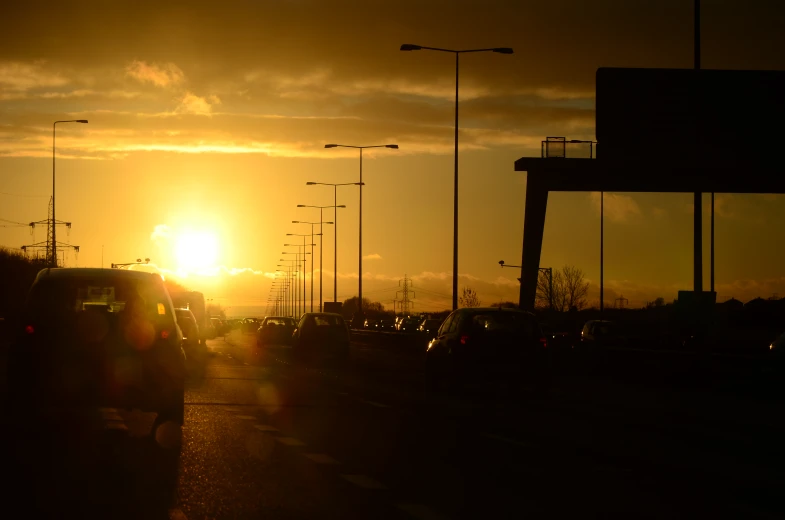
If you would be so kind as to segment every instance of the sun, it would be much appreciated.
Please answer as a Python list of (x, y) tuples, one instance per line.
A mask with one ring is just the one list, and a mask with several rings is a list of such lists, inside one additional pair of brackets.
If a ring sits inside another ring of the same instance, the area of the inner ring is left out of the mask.
[(218, 239), (215, 234), (208, 232), (187, 232), (179, 235), (176, 241), (175, 252), (179, 270), (196, 270), (214, 267), (218, 257), (219, 249)]

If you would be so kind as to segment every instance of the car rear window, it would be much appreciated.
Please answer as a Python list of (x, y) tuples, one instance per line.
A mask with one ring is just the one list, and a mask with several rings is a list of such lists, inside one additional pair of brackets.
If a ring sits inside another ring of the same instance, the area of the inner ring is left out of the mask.
[(162, 284), (157, 284), (150, 280), (127, 277), (97, 276), (87, 276), (83, 275), (39, 280), (32, 288), (27, 303), (27, 309), (35, 313), (56, 314), (77, 313), (92, 310), (97, 310), (113, 313), (122, 312), (130, 302), (138, 303), (146, 314), (157, 319), (171, 318), (171, 310), (168, 296)]
[(292, 319), (280, 318), (267, 318), (264, 322), (265, 326), (275, 325), (282, 326), (293, 326), (294, 324)]
[(473, 328), (489, 332), (519, 335), (523, 337), (530, 338), (539, 337), (539, 328), (531, 316), (523, 313), (513, 312), (494, 312), (474, 315), (472, 319), (472, 324)]
[(343, 327), (345, 324), (342, 317), (338, 316), (318, 315), (313, 315), (315, 325), (319, 327)]

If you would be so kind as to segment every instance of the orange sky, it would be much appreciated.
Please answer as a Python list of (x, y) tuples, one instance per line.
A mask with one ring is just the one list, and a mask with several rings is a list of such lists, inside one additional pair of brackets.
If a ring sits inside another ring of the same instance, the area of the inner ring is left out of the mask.
[[(57, 128), (57, 218), (74, 223), (69, 236), (59, 229), (58, 239), (81, 246), (80, 256), (67, 255), (67, 265), (96, 266), (104, 265), (146, 257), (168, 273), (190, 273), (186, 283), (227, 306), (266, 305), (276, 267), (291, 233), (310, 233), (310, 226), (290, 223), (320, 219), (318, 210), (297, 208), (296, 204), (333, 205), (333, 189), (304, 182), (358, 182), (359, 163), (356, 151), (323, 148), (329, 142), (360, 145), (398, 143), (400, 150), (366, 151), (364, 166), (364, 296), (391, 306), (403, 275), (414, 278), (415, 310), (436, 310), (450, 307), (452, 256), (452, 180), (454, 65), (452, 56), (433, 52), (399, 52), (402, 42), (447, 48), (514, 47), (515, 55), (469, 54), (461, 61), (460, 285), (474, 287), (484, 303), (517, 298), (516, 269), (499, 269), (498, 260), (520, 265), (526, 175), (513, 171), (516, 158), (538, 155), (545, 135), (594, 140), (594, 73), (599, 66), (684, 67), (692, 66), (692, 2), (563, 1), (558, 7), (524, 2), (445, 2), (330, 2), (278, 0), (253, 2), (101, 2), (20, 3), (4, 10), (5, 29), (0, 36), (0, 218), (24, 223), (45, 219), (51, 188), (51, 123), (59, 119), (89, 119), (89, 125), (63, 124)], [(609, 194), (606, 198), (606, 298), (625, 296), (632, 306), (691, 287), (691, 195)], [(718, 195), (716, 218), (716, 280), (720, 299), (785, 295), (785, 236), (774, 231), (785, 225), (784, 196)], [(785, 9), (777, 2), (706, 1), (703, 6), (703, 67), (785, 69), (781, 38), (785, 30)], [(575, 265), (585, 271), (596, 301), (599, 272), (599, 220), (596, 194), (570, 193), (551, 195), (541, 265)], [(358, 196), (355, 186), (339, 190), (338, 261), (339, 300), (357, 294)], [(198, 259), (178, 256), (177, 242), (190, 231), (216, 236), (216, 248), (205, 246)], [(12, 248), (46, 239), (44, 229), (0, 228), (0, 245)], [(324, 300), (333, 298), (333, 226), (325, 226)]]

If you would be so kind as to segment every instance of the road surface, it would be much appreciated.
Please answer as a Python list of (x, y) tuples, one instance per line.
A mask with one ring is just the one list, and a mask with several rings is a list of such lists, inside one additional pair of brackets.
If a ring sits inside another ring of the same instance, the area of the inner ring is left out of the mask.
[(558, 377), (548, 392), (534, 390), (512, 399), (502, 390), (453, 396), (424, 392), (419, 364), (408, 357), (356, 344), (348, 366), (306, 368), (290, 363), (287, 347), (254, 350), (252, 336), (234, 332), (225, 339), (211, 340), (201, 366), (189, 382), (181, 450), (167, 447), (165, 431), (157, 441), (148, 438), (152, 415), (114, 410), (71, 411), (19, 439), (20, 425), (4, 425), (6, 513), (78, 517), (201, 519), (212, 518), (321, 519), (558, 518), (574, 515), (584, 518), (683, 518), (707, 517), (779, 518), (785, 510), (780, 498), (785, 480), (781, 403), (758, 399), (740, 399), (699, 390), (657, 390), (590, 378)]

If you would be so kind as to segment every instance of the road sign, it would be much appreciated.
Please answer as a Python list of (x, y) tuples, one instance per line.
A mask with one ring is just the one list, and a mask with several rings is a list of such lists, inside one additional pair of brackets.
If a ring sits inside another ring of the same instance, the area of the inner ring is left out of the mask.
[(772, 157), (785, 138), (785, 71), (696, 70), (688, 69), (599, 68), (596, 75), (596, 129), (598, 158), (645, 160), (660, 158), (679, 160), (721, 158), (726, 161), (754, 162), (762, 157)]

